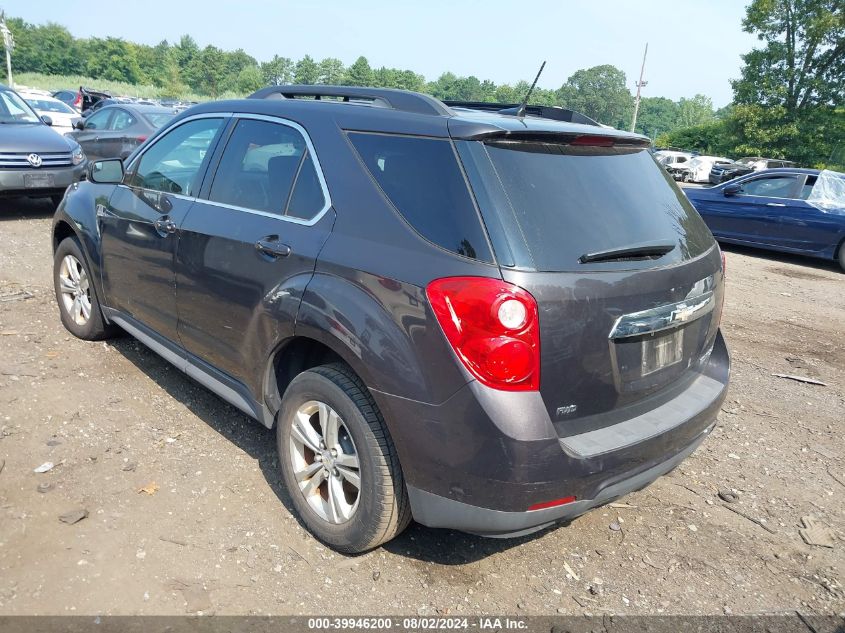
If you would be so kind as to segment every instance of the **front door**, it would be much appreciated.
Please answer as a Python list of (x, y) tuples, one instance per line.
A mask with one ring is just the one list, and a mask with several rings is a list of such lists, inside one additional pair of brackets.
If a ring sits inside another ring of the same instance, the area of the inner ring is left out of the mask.
[(226, 120), (223, 116), (189, 120), (173, 128), (155, 142), (129, 166), (123, 184), (117, 186), (108, 203), (98, 205), (105, 303), (140, 322), (172, 341), (178, 341), (176, 329), (177, 317), (173, 261), (176, 248), (176, 232), (193, 204), (207, 165), (212, 146)]
[(235, 115), (234, 124), (217, 163), (212, 182), (204, 185), (201, 195), (180, 228), (176, 267), (176, 277), (180, 340), (186, 350), (257, 392), (257, 386), (252, 384), (271, 350), (267, 346), (292, 333), (302, 290), (313, 272), (318, 254), (330, 232), (334, 218), (328, 194), (314, 152), (301, 127), (281, 120)]
[(75, 130), (70, 134), (82, 148), (89, 160), (98, 160), (109, 156), (102, 153), (100, 144), (101, 138), (106, 132), (113, 110), (111, 109), (105, 109), (95, 113), (83, 120), (84, 126), (82, 130)]

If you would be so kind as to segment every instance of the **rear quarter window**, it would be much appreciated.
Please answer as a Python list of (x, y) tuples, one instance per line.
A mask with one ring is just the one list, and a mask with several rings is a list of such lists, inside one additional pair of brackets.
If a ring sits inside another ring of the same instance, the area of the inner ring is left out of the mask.
[(484, 230), (450, 140), (393, 135), (349, 132), (349, 139), (372, 177), (388, 199), (405, 220), (424, 238), (445, 249), (460, 255), (491, 263), (493, 259)]

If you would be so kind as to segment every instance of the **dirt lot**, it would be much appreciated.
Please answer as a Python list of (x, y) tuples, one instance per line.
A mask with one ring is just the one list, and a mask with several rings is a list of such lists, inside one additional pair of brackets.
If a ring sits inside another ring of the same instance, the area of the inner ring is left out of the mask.
[[(517, 540), (490, 540), (413, 525), (396, 541), (363, 556), (347, 559), (321, 546), (298, 524), (278, 477), (272, 432), (249, 420), (128, 337), (107, 344), (78, 342), (61, 327), (52, 293), (49, 204), (14, 200), (0, 203), (0, 460), (0, 592), (0, 614), (178, 614), (197, 611), (233, 614), (354, 614), (755, 613), (799, 609), (805, 613), (843, 611), (845, 558), (845, 278), (832, 265), (744, 250), (728, 251), (728, 292), (723, 328), (734, 359), (733, 383), (715, 432), (677, 471), (622, 501), (629, 505), (598, 509), (566, 526)], [(833, 529), (833, 548), (809, 546), (800, 537), (801, 518), (808, 516)], [(822, 387), (776, 377), (772, 373), (803, 375), (828, 383)], [(82, 508), (90, 515), (73, 525), (60, 522), (59, 516)], [(715, 493), (724, 488), (735, 489), (739, 500), (727, 505)], [(56, 466), (42, 475), (32, 471), (48, 460)]]

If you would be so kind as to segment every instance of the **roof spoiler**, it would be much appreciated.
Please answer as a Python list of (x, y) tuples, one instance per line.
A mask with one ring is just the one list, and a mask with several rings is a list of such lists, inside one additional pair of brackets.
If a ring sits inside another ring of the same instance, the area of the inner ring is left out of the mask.
[[(525, 109), (525, 114), (536, 117), (585, 125), (601, 126), (598, 122), (579, 112), (555, 106), (527, 105)], [(521, 104), (514, 104), (464, 101), (446, 100), (442, 102), (449, 107), (469, 109), (516, 116)]]

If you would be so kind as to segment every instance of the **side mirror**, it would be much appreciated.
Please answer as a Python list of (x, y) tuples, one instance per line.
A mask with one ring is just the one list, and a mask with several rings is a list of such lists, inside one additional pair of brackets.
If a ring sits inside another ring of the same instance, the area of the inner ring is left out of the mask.
[(51, 126), (53, 125), (53, 121), (52, 118), (47, 115), (42, 115), (40, 118), (46, 125)]
[(84, 128), (85, 123), (84, 119), (75, 119), (73, 123), (73, 128), (77, 130), (83, 130)]
[(89, 163), (87, 176), (89, 181), (101, 184), (117, 184), (122, 181), (124, 174), (124, 168), (122, 160), (118, 159), (109, 159)]
[(736, 195), (741, 192), (742, 188), (740, 184), (730, 184), (725, 186), (723, 190), (723, 195), (727, 197)]

